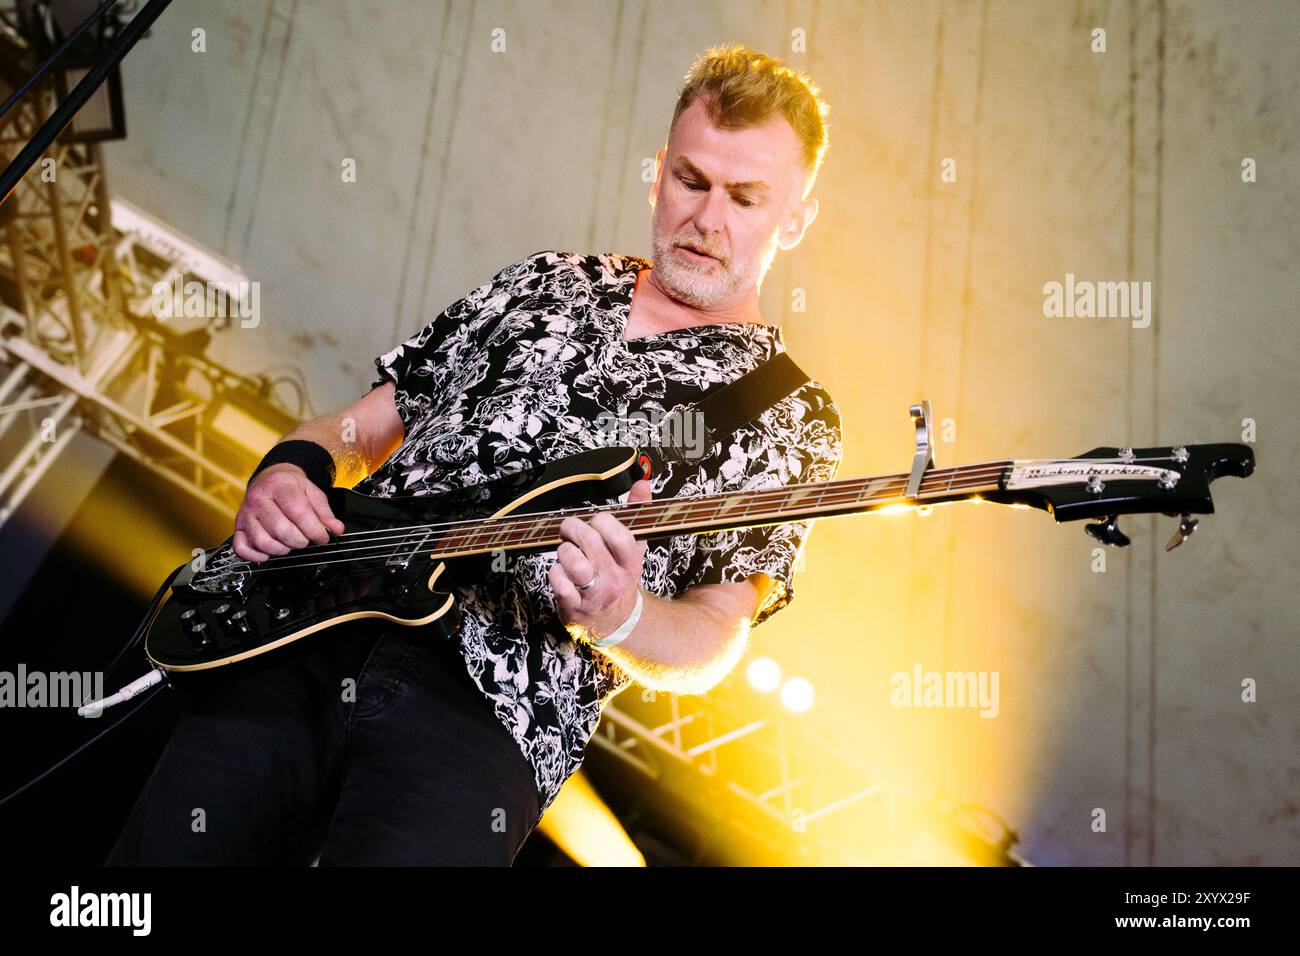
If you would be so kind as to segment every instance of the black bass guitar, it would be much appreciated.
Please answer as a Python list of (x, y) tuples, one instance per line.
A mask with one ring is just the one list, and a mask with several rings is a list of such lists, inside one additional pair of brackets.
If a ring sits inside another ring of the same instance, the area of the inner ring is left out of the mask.
[(928, 403), (922, 432), (918, 416), (917, 458), (912, 472), (731, 493), (623, 504), (618, 500), (646, 471), (649, 459), (631, 446), (598, 448), (451, 494), (378, 498), (335, 487), (329, 494), (331, 508), (347, 530), (326, 544), (309, 546), (255, 563), (234, 554), (230, 539), (173, 572), (170, 590), (146, 626), (145, 649), (154, 666), (169, 672), (198, 671), (250, 658), (344, 621), (377, 617), (401, 625), (434, 627), (441, 636), (455, 631), (459, 618), (451, 585), (463, 568), (480, 574), (483, 560), (509, 552), (551, 551), (560, 545), (559, 525), (568, 515), (588, 518), (603, 510), (617, 517), (639, 540), (952, 502), (978, 500), (1047, 510), (1059, 522), (1096, 518), (1085, 529), (1100, 542), (1119, 547), (1129, 544), (1117, 521), (1121, 514), (1163, 513), (1179, 519), (1178, 530), (1165, 549), (1181, 544), (1197, 525), (1192, 515), (1213, 513), (1209, 483), (1223, 475), (1246, 477), (1254, 471), (1254, 452), (1242, 443), (1148, 448), (1097, 448), (1076, 458), (993, 461), (950, 468), (930, 468)]

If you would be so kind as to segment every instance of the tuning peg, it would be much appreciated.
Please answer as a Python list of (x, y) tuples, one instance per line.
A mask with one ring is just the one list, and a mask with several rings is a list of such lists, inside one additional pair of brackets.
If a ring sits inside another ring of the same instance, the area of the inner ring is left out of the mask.
[(1121, 548), (1130, 545), (1130, 539), (1118, 528), (1118, 515), (1110, 515), (1105, 523), (1089, 523), (1085, 525), (1086, 533), (1102, 543)]
[(1169, 552), (1183, 543), (1195, 530), (1199, 523), (1197, 519), (1191, 518), (1189, 514), (1182, 514), (1179, 523), (1177, 530), (1165, 546), (1165, 551)]

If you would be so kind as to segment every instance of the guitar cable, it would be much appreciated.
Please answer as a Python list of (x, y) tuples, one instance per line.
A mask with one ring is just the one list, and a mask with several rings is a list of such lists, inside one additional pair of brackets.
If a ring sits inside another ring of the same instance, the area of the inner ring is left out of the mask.
[[(83, 702), (76, 713), (83, 717), (99, 717), (106, 708), (144, 694), (139, 703), (107, 727), (23, 785), (0, 799), (0, 808), (53, 773), (135, 715), (146, 709), (151, 702), (161, 696), (161, 690), (149, 690), (166, 681), (165, 671), (152, 667), (149, 673), (127, 685), (116, 693), (99, 701)], [(169, 575), (157, 592), (141, 622), (129, 642), (114, 658), (105, 670), (105, 676), (111, 675), (142, 638), (173, 581), (186, 565), (182, 564)]]

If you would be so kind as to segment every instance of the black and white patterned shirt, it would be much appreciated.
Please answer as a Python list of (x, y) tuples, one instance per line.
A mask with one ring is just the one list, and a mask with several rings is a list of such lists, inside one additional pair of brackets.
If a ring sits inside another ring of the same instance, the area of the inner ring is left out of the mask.
[[(666, 412), (698, 402), (712, 387), (735, 379), (785, 348), (779, 328), (751, 323), (712, 324), (622, 341), (638, 272), (652, 264), (636, 256), (541, 251), (513, 264), (449, 307), (410, 339), (376, 359), (376, 387), (391, 378), (406, 438), (396, 453), (353, 490), (377, 496), (442, 493), (596, 447), (639, 443), (611, 440), (608, 415)], [(560, 625), (547, 573), (557, 556), (551, 552), (510, 557), (507, 570), (452, 587), (463, 613), (459, 640), (468, 671), (533, 768), (543, 813), (579, 764), (606, 702), (632, 679), (606, 656), (571, 638)], [(650, 479), (655, 500), (834, 479), (841, 457), (840, 413), (828, 393), (813, 380), (750, 423), (685, 463), (668, 461)], [(812, 521), (649, 541), (641, 587), (669, 599), (696, 585), (742, 581), (761, 571), (778, 582), (751, 625), (761, 623), (793, 599), (793, 567)]]

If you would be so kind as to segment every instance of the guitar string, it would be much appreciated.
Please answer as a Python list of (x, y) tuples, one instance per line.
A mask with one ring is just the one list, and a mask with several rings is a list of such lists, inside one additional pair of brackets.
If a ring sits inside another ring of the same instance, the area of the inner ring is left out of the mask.
[[(377, 551), (375, 547), (366, 547), (339, 553), (352, 553), (363, 555), (327, 560), (293, 562), (294, 554), (279, 556), (287, 562), (276, 567), (265, 567), (270, 562), (262, 562), (237, 572), (225, 572), (251, 575), (267, 571), (311, 568), (343, 563), (349, 563), (355, 566), (361, 566), (369, 562), (387, 561), (398, 554), (398, 550), (379, 548), (377, 553), (367, 555), (363, 553)], [(477, 544), (472, 554), (482, 554), (489, 553), (493, 550), (518, 550), (507, 545), (496, 549)], [(558, 545), (560, 542), (545, 538), (540, 538), (529, 546), (545, 548), (549, 545)], [(435, 549), (426, 555), (432, 560), (439, 560), (439, 553)], [(872, 503), (868, 501), (853, 501), (846, 499), (843, 503)], [(670, 534), (689, 534), (694, 532), (682, 530)], [(982, 485), (972, 485), (966, 487), (985, 487)], [(220, 573), (208, 577), (222, 577)], [(880, 502), (884, 504), (888, 501), (887, 497)]]
[[(684, 519), (716, 516), (718, 507), (744, 493), (729, 492), (722, 495), (716, 495), (645, 501), (594, 509), (589, 506), (553, 511), (510, 514), (497, 518), (439, 523), (412, 526), (408, 532), (363, 540), (341, 536), (335, 541), (361, 544), (365, 547), (396, 541), (409, 541), (415, 533), (440, 531), (461, 525), (472, 526), (493, 525), (489, 533), (494, 537), (503, 532), (512, 535), (549, 521), (569, 511), (593, 514), (616, 513), (631, 523), (662, 511)], [(892, 475), (871, 478), (788, 486), (758, 490), (743, 502), (746, 511), (765, 505), (777, 505), (800, 489), (816, 490), (819, 505), (828, 502), (826, 488), (835, 488), (830, 503), (843, 503), (845, 493), (855, 498), (867, 490), (877, 493), (893, 487), (905, 488), (907, 476)], [(952, 469), (953, 475), (932, 472), (922, 484), (921, 493), (936, 493), (942, 485), (943, 490), (969, 488), (973, 485), (957, 485), (958, 469)], [(261, 567), (274, 561), (320, 553), (344, 553), (333, 544), (307, 547), (256, 564)], [(971, 470), (975, 473), (959, 473), (963, 481), (988, 479), (1000, 474), (1000, 469), (985, 472)], [(373, 529), (383, 534), (395, 529)], [(476, 536), (469, 536), (466, 544)], [(805, 494), (800, 501), (811, 496)]]
[[(1167, 458), (1136, 459), (1125, 463), (1122, 459), (1100, 459), (1023, 459), (991, 461), (951, 467), (930, 469), (925, 472), (925, 481), (935, 477), (944, 477), (952, 473), (962, 473), (992, 469), (997, 470), (1012, 465), (1035, 463), (1105, 463), (1118, 462), (1127, 464), (1139, 461), (1167, 461)], [(838, 479), (833, 482), (815, 482), (784, 485), (776, 489), (760, 489), (761, 492), (788, 491), (803, 488), (815, 488), (827, 484), (840, 484), (844, 482), (909, 478), (908, 473), (898, 473), (851, 479)], [(624, 507), (630, 507), (693, 500), (692, 498), (673, 498), (631, 503)], [(403, 529), (374, 529), (341, 535), (340, 539), (355, 535), (359, 536)], [(442, 524), (437, 527), (448, 527), (458, 524), (471, 525), (487, 519), (465, 519)], [(590, 506), (577, 506), (567, 509), (556, 509), (548, 514), (590, 511)], [(722, 492), (706, 497), (721, 497), (739, 492)], [(406, 526), (412, 531), (432, 526), (426, 525)]]
[[(208, 569), (207, 574), (209, 578), (231, 573), (252, 574), (266, 571), (296, 569), (351, 562), (358, 565), (368, 561), (387, 560), (397, 555), (398, 549), (372, 545), (332, 552), (336, 554), (361, 554), (367, 552), (380, 551), (367, 557), (350, 557), (321, 561), (310, 561), (294, 560), (301, 557), (301, 552), (278, 556), (279, 562), (275, 567), (268, 567), (270, 560), (258, 563), (236, 571), (226, 568), (219, 571)], [(838, 493), (832, 500), (815, 502), (819, 508), (824, 505), (884, 503), (897, 496), (895, 492), (890, 494), (863, 499), (859, 496), (841, 497)], [(986, 483), (979, 481), (972, 483), (954, 483), (951, 490), (957, 491), (988, 487)], [(536, 540), (533, 545), (544, 547), (553, 542), (548, 538), (543, 537)], [(486, 543), (472, 547), (484, 549), (474, 553), (487, 553), (494, 549)], [(522, 545), (526, 543), (522, 540), (508, 543)], [(432, 551), (429, 557), (436, 558), (438, 552)], [(923, 507), (925, 502), (921, 501), (917, 507)], [(692, 533), (687, 530), (676, 533)]]
[[(583, 506), (546, 512), (508, 515), (497, 518), (471, 519), (412, 526), (408, 529), (386, 528), (342, 535), (332, 544), (306, 547), (256, 563), (238, 562), (203, 569), (204, 580), (221, 575), (307, 567), (351, 561), (388, 559), (399, 553), (396, 547), (368, 558), (349, 558), (314, 562), (301, 560), (317, 554), (360, 554), (393, 542), (409, 542), (413, 532), (425, 531), (431, 534), (460, 526), (482, 526), (497, 521), (481, 543), (470, 544), (480, 535), (469, 536), (461, 546), (491, 552), (493, 544), (524, 544), (532, 537), (539, 522), (544, 524), (569, 511), (592, 514), (616, 512), (630, 523), (659, 510), (673, 509), (674, 517), (683, 520), (716, 518), (717, 508), (738, 493), (729, 492), (718, 495), (644, 501), (598, 509)], [(836, 487), (831, 497), (819, 491), (815, 506), (881, 501), (881, 493), (905, 488), (909, 476), (898, 474), (827, 483), (808, 483), (760, 490), (744, 502), (744, 515), (763, 505), (777, 505), (798, 490)], [(1133, 463), (1137, 461), (1164, 461), (1168, 458), (1108, 459), (1020, 459), (931, 470), (925, 474), (920, 493), (943, 493), (975, 487), (1009, 467), (1033, 461), (1057, 463)], [(341, 549), (336, 546), (345, 539), (362, 547)], [(873, 497), (863, 500), (859, 494), (870, 489)], [(522, 532), (527, 532), (521, 541), (513, 540)], [(975, 477), (982, 481), (970, 485)]]
[[(843, 484), (839, 482), (792, 486), (760, 491), (744, 504), (744, 513), (748, 515), (757, 507), (781, 503), (770, 499), (786, 497), (796, 488), (822, 488), (838, 485), (835, 495), (828, 497), (825, 491), (818, 491), (817, 507), (842, 504), (847, 501), (856, 504), (886, 501), (905, 485), (907, 476), (896, 475), (854, 480)], [(339, 550), (336, 545), (305, 548), (250, 565), (244, 561), (205, 569), (200, 575), (212, 577), (233, 573), (249, 574), (264, 571), (308, 567), (352, 561), (358, 563), (368, 560), (389, 559), (397, 555), (399, 549), (383, 550), (369, 558), (358, 557), (316, 562), (302, 560), (317, 554), (360, 554), (371, 552), (393, 540), (410, 544), (411, 534), (372, 538), (366, 546)], [(486, 520), (500, 522), (485, 535), (481, 532), (469, 537), (457, 547), (470, 549), (478, 554), (500, 549), (495, 545), (524, 545), (534, 538), (536, 544), (551, 543), (550, 537), (536, 534), (538, 521), (551, 522), (563, 511), (521, 514)], [(588, 507), (567, 510), (583, 511), (592, 514), (617, 511), (631, 523), (659, 507), (668, 508), (685, 501), (692, 502), (679, 517), (683, 520), (717, 518), (716, 503), (724, 503), (728, 496), (711, 496), (694, 499), (669, 499), (641, 502), (614, 508), (593, 510)], [(975, 476), (976, 466), (965, 467), (930, 472), (931, 484), (940, 485), (948, 478), (944, 493), (953, 490), (966, 490), (977, 485), (955, 483), (960, 473), (965, 483)], [(472, 520), (414, 527), (429, 531), (459, 524), (484, 525), (484, 521)], [(862, 500), (859, 490), (852, 490), (849, 486), (857, 486), (862, 491), (873, 482), (879, 484), (869, 499)], [(924, 482), (920, 493), (933, 493), (938, 489), (926, 487)], [(842, 493), (852, 493), (852, 499), (843, 498)], [(528, 532), (520, 539), (516, 540), (521, 532)], [(416, 551), (423, 542), (416, 542)], [(1077, 463), (1084, 459), (1069, 459)], [(992, 473), (978, 477), (993, 477)], [(436, 558), (436, 551), (429, 556)], [(923, 507), (922, 501), (916, 506)]]
[[(475, 526), (494, 521), (505, 522), (526, 518), (565, 515), (569, 513), (597, 514), (601, 511), (626, 510), (670, 506), (678, 502), (706, 502), (716, 499), (722, 499), (744, 492), (725, 492), (712, 495), (643, 501), (599, 509), (584, 505), (538, 513), (519, 513), (496, 517), (461, 519), (452, 521), (346, 532), (325, 545), (309, 545), (297, 550), (295, 554), (310, 553), (310, 548), (331, 549), (340, 543), (369, 538), (371, 543), (404, 540), (416, 531), (453, 529), (458, 526)], [(1130, 462), (1117, 458), (1116, 459), (1020, 459), (984, 462), (944, 469), (933, 469), (925, 473), (923, 486), (932, 480), (942, 481), (951, 475), (979, 472), (992, 468), (994, 474), (1010, 465), (1036, 462), (1051, 463), (1132, 463), (1138, 461), (1164, 461), (1168, 458), (1135, 459)], [(787, 495), (799, 489), (815, 489), (828, 484), (838, 485), (890, 480), (907, 480), (907, 474), (892, 474), (853, 479), (842, 479), (828, 483), (806, 483), (786, 485), (773, 489), (758, 489), (754, 496), (774, 494)]]
[[(678, 502), (704, 501), (724, 498), (745, 493), (732, 491), (691, 497), (651, 500), (636, 502), (595, 510), (589, 504), (537, 513), (517, 513), (496, 517), (470, 518), (438, 523), (403, 526), (344, 533), (336, 538), (336, 542), (373, 535), (384, 536), (384, 540), (395, 540), (409, 536), (408, 532), (430, 529), (449, 529), (459, 526), (474, 526), (490, 521), (505, 521), (522, 518), (583, 513), (595, 514), (602, 510), (635, 509), (643, 507), (668, 506)], [(1168, 458), (1153, 457), (1126, 461), (1122, 459), (1023, 459), (983, 462), (943, 469), (932, 469), (925, 472), (923, 484), (932, 480), (942, 481), (952, 474), (968, 474), (976, 472), (995, 474), (1009, 466), (1031, 463), (1116, 463), (1131, 464), (1141, 461), (1168, 461)], [(874, 481), (897, 480), (905, 481), (910, 477), (904, 473), (822, 482), (791, 484), (775, 488), (757, 489), (754, 495), (787, 494), (800, 489), (814, 489), (830, 484), (837, 486), (855, 482), (866, 483)]]

